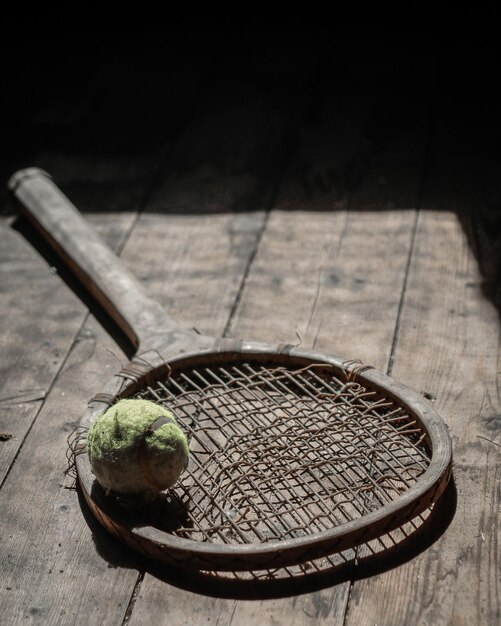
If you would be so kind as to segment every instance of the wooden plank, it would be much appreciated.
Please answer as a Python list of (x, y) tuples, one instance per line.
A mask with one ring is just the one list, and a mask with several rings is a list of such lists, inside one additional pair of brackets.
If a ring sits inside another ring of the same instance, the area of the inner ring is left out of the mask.
[[(135, 580), (135, 572), (116, 544), (103, 542), (98, 529), (86, 523), (76, 493), (67, 489), (72, 481), (64, 476), (66, 441), (87, 399), (99, 385), (103, 377), (116, 370), (116, 359), (123, 356), (102, 328), (95, 322), (80, 331), (70, 355), (26, 441), (2, 490), (2, 601), (3, 619), (10, 624), (25, 622), (62, 624), (79, 622), (117, 624), (116, 613), (107, 611), (105, 598), (114, 597), (125, 613), (131, 588)], [(114, 351), (115, 358), (106, 348)]]
[[(9, 321), (19, 336), (31, 323), (33, 336), (38, 333), (41, 344), (35, 353), (28, 344), (16, 342), (17, 347), (26, 346), (12, 372), (14, 382), (24, 367), (38, 381), (38, 367), (45, 368), (50, 392), (39, 414), (29, 414), (30, 423), (12, 426), (25, 429), (25, 438), (2, 490), (3, 530), (1, 589), (3, 614), (8, 623), (29, 620), (55, 624), (72, 622), (87, 623), (116, 623), (117, 614), (108, 610), (110, 600), (120, 616), (124, 615), (137, 575), (114, 542), (106, 540), (96, 552), (93, 539), (99, 544), (99, 529), (87, 526), (76, 494), (66, 489), (72, 480), (64, 479), (66, 439), (81, 415), (87, 399), (101, 386), (103, 379), (118, 369), (123, 353), (94, 319), (85, 326), (86, 308), (43, 263), (29, 258), (28, 248), (13, 231), (4, 230), (11, 249), (27, 259), (21, 273), (40, 283), (40, 305)], [(183, 127), (183, 121), (190, 112), (189, 104), (198, 92), (198, 72), (184, 75), (179, 67), (170, 83), (177, 95), (166, 101), (159, 97), (147, 123), (164, 121), (154, 145), (138, 146), (139, 152), (117, 158), (95, 145), (105, 155), (98, 158), (81, 146), (67, 154), (55, 145), (38, 163), (52, 171), (57, 181), (84, 211), (96, 206), (121, 212), (88, 216), (113, 247), (121, 249), (136, 218), (136, 212), (150, 191), (159, 167)], [(106, 84), (109, 91), (100, 94), (103, 100), (117, 106), (130, 89), (132, 106), (138, 93), (134, 78), (142, 82), (145, 78), (140, 62), (132, 73), (130, 65), (121, 90), (110, 79)], [(92, 119), (106, 127), (112, 122), (111, 117), (102, 116), (102, 101), (98, 99), (87, 111), (83, 126), (92, 127)], [(47, 364), (54, 357), (41, 342), (56, 343), (60, 325), (64, 327), (59, 363)], [(123, 136), (125, 119), (118, 119), (112, 134)], [(44, 308), (50, 302), (49, 325), (42, 325)], [(135, 124), (136, 132), (141, 133), (141, 124)], [(109, 134), (100, 140), (107, 145)], [(83, 583), (82, 571), (88, 572)], [(10, 412), (13, 421), (19, 416)]]
[[(424, 198), (424, 210), (420, 215), (395, 355), (394, 375), (415, 388), (426, 390), (450, 428), (454, 450), (454, 476), (457, 493), (457, 506), (452, 523), (432, 547), (408, 563), (378, 576), (355, 583), (350, 599), (347, 625), (388, 624), (494, 624), (499, 622), (500, 583), (498, 542), (499, 530), (499, 415), (501, 411), (499, 391), (499, 302), (493, 277), (499, 264), (499, 231), (485, 226), (486, 209), (481, 181), (485, 179), (484, 160), (474, 164), (468, 156), (450, 156), (451, 137), (437, 148), (437, 164)], [(448, 152), (446, 160), (439, 157), (445, 146)]]
[[(72, 291), (62, 282), (61, 277), (44, 262), (21, 236), (5, 224), (0, 230), (0, 290), (2, 305), (0, 309), (0, 323), (5, 330), (0, 339), (0, 373), (2, 384), (0, 403), (0, 431), (13, 437), (2, 444), (0, 460), (0, 481), (4, 480), (57, 376), (86, 314), (86, 308)], [(132, 218), (131, 214), (117, 215), (112, 232), (106, 234), (109, 241), (116, 244), (116, 230), (121, 227), (124, 232), (130, 225)]]
[[(389, 359), (400, 294), (395, 285), (402, 285), (415, 216), (414, 210), (394, 212), (340, 211), (333, 213), (295, 212), (291, 214), (278, 210), (271, 216), (259, 255), (256, 259), (253, 275), (249, 277), (236, 332), (243, 336), (257, 335), (258, 340), (270, 341), (275, 338), (285, 343), (297, 344), (301, 340), (303, 345), (338, 354), (348, 359), (357, 358), (384, 371)], [(266, 324), (255, 325), (255, 319), (267, 320)], [(368, 340), (373, 335), (379, 340)]]
[[(300, 129), (301, 145), (291, 164), (272, 211), (267, 221), (235, 312), (226, 325), (230, 335), (273, 341), (297, 343), (297, 330), (304, 345), (327, 349), (363, 358), (384, 370), (388, 363), (415, 218), (414, 210), (420, 179), (420, 161), (413, 156), (400, 168), (395, 168), (388, 151), (388, 161), (369, 166), (358, 186), (348, 197), (351, 175), (344, 177), (347, 165), (366, 158), (360, 134), (367, 112), (342, 100), (337, 90), (325, 97), (322, 120)], [(261, 599), (257, 584), (251, 593), (255, 600), (247, 599), (250, 590), (235, 590), (231, 579), (225, 584), (224, 579), (213, 589), (196, 580), (181, 582), (173, 571), (159, 578), (146, 573), (131, 613), (130, 624), (153, 622), (160, 624), (206, 623), (229, 624), (343, 624), (350, 586), (346, 582), (330, 587), (326, 579), (311, 591), (308, 586), (285, 581), (278, 595), (296, 595)], [(225, 319), (218, 315), (215, 323), (200, 330), (219, 333)], [(348, 323), (354, 319), (358, 340), (347, 336)], [(217, 315), (213, 304), (203, 315)], [(402, 208), (398, 214), (387, 210), (390, 205)], [(380, 180), (387, 173), (388, 189)], [(182, 302), (176, 301), (171, 304), (183, 310)], [(169, 280), (169, 288), (177, 285)], [(230, 599), (235, 592), (239, 599)], [(370, 210), (376, 204), (379, 211)]]

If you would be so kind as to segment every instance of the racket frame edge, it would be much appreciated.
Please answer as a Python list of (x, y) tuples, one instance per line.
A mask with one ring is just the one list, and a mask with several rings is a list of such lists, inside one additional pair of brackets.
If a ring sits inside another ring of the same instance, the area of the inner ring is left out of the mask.
[(384, 374), (373, 369), (346, 367), (348, 362), (336, 356), (302, 349), (297, 347), (222, 339), (202, 351), (188, 352), (164, 359), (158, 350), (132, 360), (142, 365), (145, 373), (135, 380), (120, 373), (114, 376), (105, 387), (110, 402), (91, 401), (80, 425), (86, 427), (114, 401), (110, 398), (128, 397), (141, 387), (145, 376), (158, 378), (165, 368), (198, 363), (205, 360), (213, 362), (215, 357), (223, 362), (237, 358), (241, 360), (261, 359), (266, 356), (273, 360), (301, 365), (316, 363), (333, 366), (339, 375), (345, 375), (369, 388), (386, 394), (412, 414), (426, 432), (432, 454), (429, 466), (410, 489), (386, 505), (366, 515), (323, 532), (300, 538), (277, 540), (264, 543), (238, 544), (231, 545), (199, 542), (181, 538), (151, 526), (134, 527), (128, 523), (126, 515), (114, 501), (94, 486), (94, 480), (87, 453), (78, 454), (75, 461), (79, 483), (84, 496), (94, 515), (107, 530), (134, 549), (154, 559), (182, 568), (227, 571), (239, 571), (287, 566), (308, 561), (351, 548), (386, 534), (414, 518), (436, 502), (445, 490), (451, 477), (452, 457), (452, 445), (447, 426), (429, 404), (415, 392)]

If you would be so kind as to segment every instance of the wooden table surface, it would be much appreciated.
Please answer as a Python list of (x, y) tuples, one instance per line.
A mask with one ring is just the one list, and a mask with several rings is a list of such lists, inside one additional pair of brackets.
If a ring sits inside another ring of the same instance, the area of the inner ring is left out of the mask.
[(122, 38), (96, 49), (92, 45), (51, 65), (48, 51), (45, 74), (31, 69), (23, 80), (12, 72), (7, 77), (18, 90), (2, 123), (6, 149), (0, 170), (3, 181), (20, 166), (44, 167), (162, 304), (186, 328), (265, 341), (296, 343), (368, 362), (423, 394), (448, 423), (454, 447), (454, 479), (431, 525), (385, 557), (363, 557), (365, 547), (342, 565), (300, 580), (277, 571), (264, 582), (184, 575), (141, 558), (108, 536), (93, 519), (65, 472), (67, 441), (91, 396), (126, 358), (127, 347), (106, 318), (51, 255), (2, 192), (0, 243), (0, 517), (0, 623), (14, 624), (313, 625), (493, 625), (499, 623), (500, 576), (499, 571), (500, 336), (501, 144), (498, 112), (493, 112), (489, 92), (473, 100), (464, 84), (480, 89), (484, 78), (463, 49), (402, 43), (393, 47), (354, 46), (325, 36), (302, 39), (299, 27), (289, 32), (241, 31), (212, 40), (211, 35), (171, 29), (162, 43)]

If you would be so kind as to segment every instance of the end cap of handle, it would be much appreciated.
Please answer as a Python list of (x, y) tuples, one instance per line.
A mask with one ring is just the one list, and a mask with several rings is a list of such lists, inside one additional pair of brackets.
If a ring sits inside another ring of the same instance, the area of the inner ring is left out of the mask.
[(40, 168), (34, 167), (30, 167), (23, 169), (19, 170), (12, 175), (9, 179), (7, 183), (8, 189), (14, 192), (18, 187), (22, 181), (28, 178), (43, 177), (53, 180), (49, 173), (44, 170)]

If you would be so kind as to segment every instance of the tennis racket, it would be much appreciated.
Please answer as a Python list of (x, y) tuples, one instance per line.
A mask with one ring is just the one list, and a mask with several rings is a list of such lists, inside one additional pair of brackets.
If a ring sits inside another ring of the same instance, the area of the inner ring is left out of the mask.
[(42, 169), (31, 168), (14, 173), (8, 184), (25, 213), (137, 348), (136, 356), (91, 399), (80, 424), (84, 432), (92, 421), (120, 398), (140, 397), (160, 403), (172, 410), (190, 442), (190, 464), (176, 485), (156, 504), (135, 512), (118, 498), (105, 494), (92, 473), (83, 438), (75, 461), (79, 484), (92, 513), (107, 530), (137, 551), (177, 567), (227, 571), (259, 570), (302, 563), (353, 547), (384, 535), (413, 519), (439, 499), (451, 477), (451, 442), (444, 422), (420, 396), (385, 375), (361, 363), (284, 344), (276, 345), (225, 338), (216, 339), (181, 329), (152, 298)]

